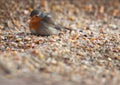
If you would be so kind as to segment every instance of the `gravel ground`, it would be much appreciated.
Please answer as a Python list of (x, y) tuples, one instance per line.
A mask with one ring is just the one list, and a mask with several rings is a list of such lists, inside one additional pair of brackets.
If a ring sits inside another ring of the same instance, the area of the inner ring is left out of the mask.
[[(79, 85), (119, 85), (120, 81), (120, 23), (120, 4), (119, 0), (109, 0), (111, 1), (103, 0), (104, 1), (98, 0), (86, 0), (88, 1), (80, 0), (25, 0), (0, 0), (0, 30), (0, 85), (17, 85), (48, 85), (74, 85), (72, 84)], [(61, 31), (59, 35), (43, 36), (39, 36), (31, 35), (29, 30), (28, 21), (30, 13), (32, 9), (41, 9), (45, 11), (50, 13), (55, 17), (52, 17), (56, 20), (54, 21), (69, 29), (65, 31)]]

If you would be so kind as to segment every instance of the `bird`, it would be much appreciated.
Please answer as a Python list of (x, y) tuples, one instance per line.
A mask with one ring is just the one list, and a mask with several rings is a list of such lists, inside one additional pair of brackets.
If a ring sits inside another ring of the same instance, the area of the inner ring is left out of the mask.
[(59, 33), (62, 28), (63, 30), (63, 27), (55, 23), (55, 21), (52, 16), (48, 13), (44, 13), (43, 11), (34, 9), (34, 11), (33, 9), (30, 15), (31, 18), (29, 24), (29, 28), (32, 34), (38, 35), (45, 36), (55, 35)]

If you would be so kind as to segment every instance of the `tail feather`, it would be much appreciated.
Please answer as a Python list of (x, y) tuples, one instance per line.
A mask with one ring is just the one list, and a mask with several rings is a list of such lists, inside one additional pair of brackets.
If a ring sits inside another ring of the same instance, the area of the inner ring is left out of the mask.
[(65, 31), (66, 30), (70, 30), (70, 31), (72, 30), (68, 28), (60, 25), (56, 25), (56, 27), (54, 27), (58, 30), (62, 30)]

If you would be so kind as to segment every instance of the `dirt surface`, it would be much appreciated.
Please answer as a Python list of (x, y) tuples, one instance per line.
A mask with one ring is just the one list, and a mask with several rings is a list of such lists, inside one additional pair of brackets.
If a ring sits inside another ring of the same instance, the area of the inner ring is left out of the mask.
[[(81, 85), (119, 85), (120, 81), (120, 0), (85, 0), (27, 0), (0, 0), (0, 59), (0, 85), (41, 85)], [(65, 31), (61, 31), (59, 35), (44, 36), (40, 36), (32, 35), (29, 30), (29, 26), (28, 21), (30, 13), (34, 9), (40, 9), (47, 13), (51, 13), (56, 22), (63, 26), (69, 29)]]

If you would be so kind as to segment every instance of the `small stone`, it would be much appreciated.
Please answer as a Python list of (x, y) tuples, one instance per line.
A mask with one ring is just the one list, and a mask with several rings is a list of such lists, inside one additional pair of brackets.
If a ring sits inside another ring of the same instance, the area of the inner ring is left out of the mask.
[(0, 36), (0, 38), (4, 40), (6, 38), (4, 36)]
[(114, 30), (118, 29), (118, 27), (114, 24), (109, 24), (109, 27)]
[(18, 42), (22, 41), (22, 38), (18, 38), (17, 37), (16, 42)]
[(107, 59), (110, 61), (113, 59), (109, 58)]
[(31, 41), (31, 38), (29, 37), (25, 37), (25, 39), (23, 40), (27, 41)]
[(24, 14), (29, 14), (29, 11), (28, 10), (24, 10)]
[(35, 49), (35, 51), (34, 49), (32, 53), (40, 59), (40, 60), (44, 58), (44, 55), (37, 49)]
[(75, 20), (75, 17), (73, 16), (71, 16), (67, 18), (70, 20), (73, 21)]

